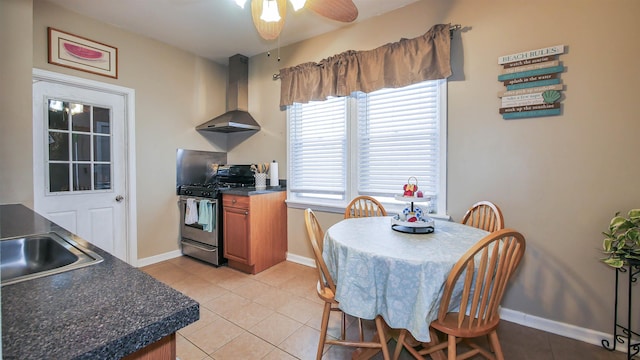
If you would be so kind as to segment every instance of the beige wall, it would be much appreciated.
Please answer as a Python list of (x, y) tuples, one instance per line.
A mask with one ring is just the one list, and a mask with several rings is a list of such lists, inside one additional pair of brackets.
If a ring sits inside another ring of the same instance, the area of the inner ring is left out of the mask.
[[(88, 78), (134, 89), (136, 98), (135, 129), (136, 172), (138, 244), (138, 259), (178, 250), (178, 220), (179, 216), (175, 192), (176, 180), (175, 161), (177, 148), (218, 151), (203, 137), (194, 131), (194, 126), (225, 110), (226, 68), (209, 61), (151, 39), (139, 36), (73, 13), (45, 1), (35, 1), (34, 5), (33, 48), (33, 67)], [(119, 79), (113, 79), (85, 73), (53, 65), (47, 63), (47, 30), (49, 26), (111, 45), (118, 48), (119, 64)]]
[[(633, 97), (640, 75), (636, 59), (640, 57), (640, 44), (635, 37), (640, 26), (635, 18), (640, 11), (640, 2), (633, 0), (584, 0), (552, 1), (425, 0), (382, 17), (355, 24), (343, 30), (281, 49), (281, 63), (263, 54), (250, 59), (250, 110), (263, 127), (261, 131), (242, 142), (231, 137), (229, 160), (236, 163), (278, 160), (281, 164), (281, 178), (286, 178), (286, 136), (285, 113), (278, 108), (279, 82), (270, 80), (278, 68), (321, 59), (348, 49), (368, 49), (406, 37), (419, 36), (436, 23), (460, 23), (468, 29), (456, 33), (452, 46), (454, 74), (449, 83), (448, 212), (458, 221), (468, 206), (479, 199), (493, 200), (503, 208), (507, 225), (523, 232), (529, 242), (525, 260), (503, 304), (509, 309), (598, 331), (610, 331), (614, 272), (599, 262), (602, 233), (613, 213), (637, 207), (640, 199), (637, 135), (640, 129)], [(73, 14), (40, 0), (33, 4), (33, 44), (9, 34), (31, 34), (31, 0), (0, 0), (0, 40), (12, 45), (12, 54), (2, 53), (0, 90), (2, 108), (0, 202), (32, 201), (30, 185), (31, 181), (31, 120), (30, 105), (30, 66), (130, 87), (136, 90), (136, 130), (139, 258), (177, 250), (177, 209), (175, 205), (175, 150), (180, 147), (216, 151), (219, 141), (210, 142), (193, 131), (193, 126), (224, 110), (225, 68), (159, 43)], [(505, 121), (498, 114), (499, 101), (495, 94), (504, 88), (497, 80), (497, 56), (559, 44), (567, 45), (568, 52), (560, 58), (568, 69), (561, 75), (566, 87), (562, 116)], [(118, 47), (120, 52), (120, 79), (113, 80), (46, 64), (46, 26), (52, 26)], [(289, 209), (289, 249), (292, 254), (311, 257), (303, 230), (302, 210)], [(326, 228), (340, 219), (339, 214), (319, 214), (321, 225)]]
[(31, 64), (32, 52), (31, 43), (32, 31), (32, 0), (0, 0), (0, 50), (0, 75), (0, 108), (2, 112), (0, 119), (0, 203), (23, 203), (31, 207), (33, 206), (33, 189), (32, 152), (31, 144), (32, 133), (31, 78), (32, 68)]
[[(637, 60), (640, 56), (640, 44), (636, 37), (640, 30), (636, 17), (640, 12), (640, 2), (629, 0), (602, 1), (582, 0), (562, 1), (462, 0), (450, 1), (424, 0), (388, 15), (353, 25), (343, 30), (281, 49), (281, 63), (263, 54), (252, 58), (253, 71), (250, 78), (250, 109), (260, 121), (268, 121), (269, 142), (251, 138), (232, 152), (233, 160), (252, 161), (262, 154), (273, 153), (283, 157), (286, 150), (285, 113), (277, 108), (279, 83), (271, 80), (271, 75), (279, 68), (320, 59), (350, 49), (372, 49), (385, 43), (421, 35), (435, 23), (460, 23), (466, 30), (456, 33), (452, 45), (454, 74), (449, 83), (448, 134), (448, 212), (457, 222), (473, 202), (484, 198), (500, 204), (505, 216), (506, 225), (522, 232), (528, 240), (527, 253), (519, 273), (504, 302), (505, 308), (585, 328), (609, 332), (612, 325), (614, 271), (599, 262), (602, 233), (615, 211), (625, 212), (640, 205), (640, 168), (638, 164), (640, 124), (635, 99), (640, 76)], [(567, 69), (561, 76), (566, 88), (562, 116), (505, 121), (498, 113), (500, 103), (496, 94), (505, 89), (498, 80), (498, 56), (561, 44), (567, 45), (567, 53), (560, 57)], [(312, 256), (305, 239), (302, 210), (289, 209), (289, 253), (308, 257)], [(325, 228), (340, 220), (340, 214), (319, 214), (320, 222)]]
[[(178, 210), (175, 192), (175, 161), (177, 148), (217, 151), (222, 150), (194, 131), (196, 125), (224, 111), (225, 103), (226, 67), (219, 65), (151, 39), (139, 36), (76, 14), (44, 1), (35, 1), (31, 11), (31, 1), (2, 0), (2, 39), (12, 41), (12, 53), (2, 53), (2, 74), (10, 76), (11, 84), (2, 81), (3, 96), (2, 155), (2, 187), (0, 191), (0, 203), (19, 202), (32, 203), (32, 195), (31, 152), (31, 67), (38, 68), (118, 85), (134, 89), (136, 97), (135, 126), (135, 141), (137, 181), (134, 185), (137, 191), (138, 259), (178, 250)], [(112, 79), (52, 65), (47, 63), (47, 30), (49, 26), (117, 47), (119, 52), (119, 79)], [(14, 39), (6, 34), (25, 34)], [(4, 12), (6, 4), (11, 4), (10, 12)], [(5, 32), (5, 24), (12, 27)]]

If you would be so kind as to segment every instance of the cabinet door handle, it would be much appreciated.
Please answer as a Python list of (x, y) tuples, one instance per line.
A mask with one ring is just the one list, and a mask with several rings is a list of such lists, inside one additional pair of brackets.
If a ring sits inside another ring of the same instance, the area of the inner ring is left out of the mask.
[(235, 203), (238, 201), (236, 199), (232, 199), (232, 203), (236, 204)]
[(248, 212), (248, 211), (245, 211), (244, 215), (245, 214), (246, 217), (249, 213)]

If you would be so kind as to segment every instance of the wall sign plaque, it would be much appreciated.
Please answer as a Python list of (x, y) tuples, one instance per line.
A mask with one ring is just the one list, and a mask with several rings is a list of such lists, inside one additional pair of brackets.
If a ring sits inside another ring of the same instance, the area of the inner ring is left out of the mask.
[(561, 92), (564, 88), (560, 76), (565, 69), (558, 57), (566, 51), (564, 44), (551, 47), (527, 51), (509, 55), (500, 56), (497, 63), (503, 67), (497, 79), (505, 85), (506, 91), (500, 92), (498, 96), (501, 100), (501, 106), (498, 112), (506, 119), (515, 119), (533, 117), (560, 115), (561, 111), (560, 103), (562, 96)]

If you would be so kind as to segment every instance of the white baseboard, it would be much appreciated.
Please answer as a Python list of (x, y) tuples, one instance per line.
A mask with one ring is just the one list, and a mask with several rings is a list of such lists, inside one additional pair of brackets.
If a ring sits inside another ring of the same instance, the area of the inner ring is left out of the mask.
[(146, 258), (138, 259), (136, 266), (138, 267), (142, 267), (150, 265), (167, 260), (182, 256), (181, 250), (176, 250), (169, 252), (165, 253)]
[(289, 253), (287, 253), (287, 260), (296, 263), (315, 268), (316, 267), (314, 259), (309, 258)]
[[(174, 251), (165, 253), (137, 260), (137, 267), (142, 267), (150, 265), (182, 256), (181, 250), (176, 250)], [(305, 257), (293, 254), (287, 253), (287, 260), (292, 262), (311, 267), (315, 267), (315, 260)]]
[[(536, 329), (577, 340), (599, 346), (602, 346), (602, 340), (607, 339), (612, 346), (614, 342), (613, 335), (589, 329), (582, 328), (572, 325), (531, 315), (521, 312), (504, 308), (500, 308), (500, 318), (520, 325)], [(180, 250), (170, 252), (138, 260), (138, 266), (141, 267), (150, 265), (159, 262), (182, 256)], [(287, 260), (299, 264), (315, 268), (315, 260), (310, 258), (288, 253), (287, 254)], [(626, 352), (626, 344), (617, 344), (616, 350)]]
[[(528, 327), (570, 338), (602, 347), (602, 340), (607, 339), (612, 347), (614, 341), (613, 335), (589, 329), (577, 327), (577, 326), (543, 318), (531, 315), (517, 311), (504, 308), (501, 308), (500, 313), (501, 319), (519, 324)], [(626, 352), (626, 344), (617, 344), (616, 350)]]

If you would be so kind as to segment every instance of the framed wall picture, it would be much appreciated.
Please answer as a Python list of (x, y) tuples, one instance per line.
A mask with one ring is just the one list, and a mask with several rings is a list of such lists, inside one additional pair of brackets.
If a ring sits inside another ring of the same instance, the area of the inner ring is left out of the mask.
[(49, 27), (48, 30), (48, 62), (57, 65), (117, 79), (118, 75), (118, 52), (117, 48), (98, 42)]

